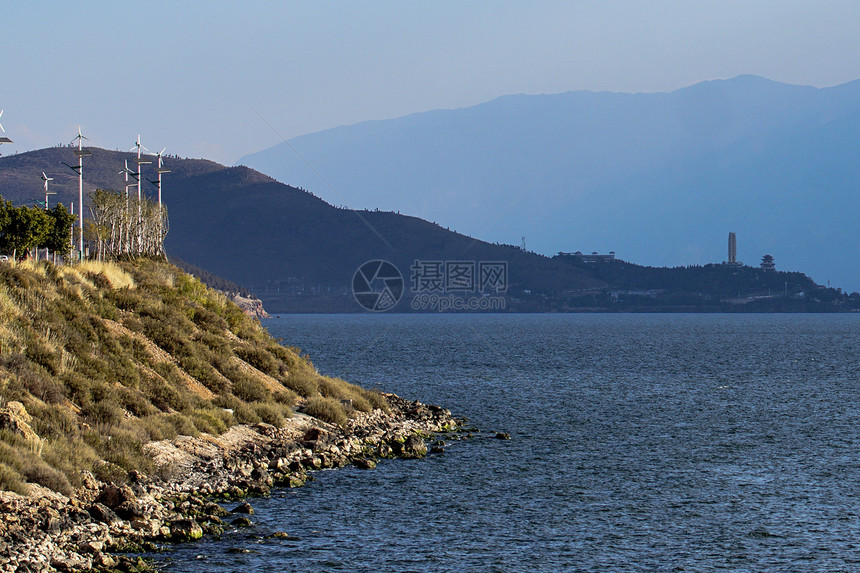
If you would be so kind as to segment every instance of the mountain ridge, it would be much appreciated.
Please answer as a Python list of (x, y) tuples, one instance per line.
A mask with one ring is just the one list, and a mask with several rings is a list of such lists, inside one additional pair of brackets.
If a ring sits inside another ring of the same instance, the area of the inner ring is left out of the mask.
[[(334, 204), (407, 212), (492, 242), (518, 243), (524, 235), (533, 250), (549, 255), (561, 250), (618, 251), (627, 259), (654, 266), (704, 264), (724, 256), (724, 238), (729, 231), (736, 231), (742, 256), (753, 261), (768, 252), (788, 268), (800, 268), (852, 290), (860, 290), (860, 274), (842, 262), (860, 254), (859, 241), (845, 207), (852, 207), (851, 190), (860, 184), (860, 176), (850, 165), (860, 146), (851, 136), (860, 114), (860, 80), (825, 88), (787, 84), (752, 75), (698, 83), (670, 92), (632, 94), (580, 91), (551, 94), (502, 96), (472, 107), (422, 112), (395, 119), (359, 123), (292, 138), (289, 142), (304, 158), (300, 162), (284, 143), (243, 158), (240, 162), (312, 191)], [(808, 202), (810, 193), (818, 196), (817, 202)], [(326, 177), (324, 185), (314, 171)]]

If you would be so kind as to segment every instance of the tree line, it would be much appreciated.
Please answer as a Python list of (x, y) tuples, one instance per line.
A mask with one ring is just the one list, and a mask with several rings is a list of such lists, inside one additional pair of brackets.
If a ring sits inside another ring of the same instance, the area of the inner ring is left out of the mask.
[(27, 253), (32, 249), (47, 249), (55, 255), (66, 256), (71, 249), (71, 239), (73, 226), (76, 219), (61, 203), (50, 209), (26, 206), (14, 207), (11, 202), (0, 197), (0, 249), (16, 257)]
[(169, 228), (166, 208), (144, 196), (140, 198), (110, 190), (99, 189), (89, 195), (91, 219), (88, 223), (87, 238), (95, 248), (95, 255), (99, 260), (125, 258), (139, 256), (159, 256), (164, 254), (163, 243)]
[[(139, 198), (109, 190), (98, 189), (88, 196), (91, 219), (86, 222), (85, 237), (90, 246), (92, 256), (101, 260), (128, 258), (138, 256), (160, 256), (164, 254), (163, 243), (168, 230), (167, 209), (145, 197)], [(16, 258), (27, 255), (33, 249), (47, 249), (55, 256), (67, 257), (73, 248), (72, 234), (77, 218), (60, 203), (49, 209), (25, 206), (16, 207), (0, 196), (0, 250)]]

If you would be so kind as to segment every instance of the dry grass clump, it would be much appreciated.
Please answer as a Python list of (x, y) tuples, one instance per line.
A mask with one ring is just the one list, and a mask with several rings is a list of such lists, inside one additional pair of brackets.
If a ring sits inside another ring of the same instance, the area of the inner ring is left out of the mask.
[(59, 267), (65, 272), (72, 273), (76, 272), (89, 278), (92, 283), (99, 283), (99, 288), (109, 288), (114, 289), (131, 288), (135, 287), (134, 279), (131, 274), (126, 271), (116, 263), (110, 262), (90, 261), (86, 261), (72, 266)]
[(321, 377), (318, 383), (319, 391), (323, 396), (350, 401), (353, 409), (363, 412), (369, 412), (374, 409), (381, 409), (385, 411), (389, 411), (389, 405), (386, 399), (379, 393), (375, 391), (365, 389), (338, 378), (326, 377)]

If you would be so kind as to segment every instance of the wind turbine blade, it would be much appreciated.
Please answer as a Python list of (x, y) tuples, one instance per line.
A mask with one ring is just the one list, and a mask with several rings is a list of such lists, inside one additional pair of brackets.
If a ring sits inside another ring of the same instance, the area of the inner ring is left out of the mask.
[[(5, 132), (5, 130), (2, 126), (2, 124), (0, 124), (0, 132), (6, 133)], [(5, 110), (0, 110), (0, 117), (2, 117), (3, 111)]]
[(166, 151), (166, 147), (165, 146), (158, 154), (159, 157), (163, 156), (165, 151)]

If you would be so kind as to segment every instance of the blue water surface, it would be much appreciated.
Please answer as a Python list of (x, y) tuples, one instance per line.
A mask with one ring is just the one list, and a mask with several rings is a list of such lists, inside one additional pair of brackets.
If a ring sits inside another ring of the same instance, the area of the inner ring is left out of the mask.
[[(270, 498), (253, 500), (255, 526), (169, 551), (166, 572), (273, 571), (773, 571), (860, 571), (860, 391), (860, 315), (380, 315), (294, 315), (263, 321), (271, 334), (309, 354), (320, 372), (448, 408), (482, 430), (473, 440), (448, 443), (445, 453), (417, 461), (390, 460), (370, 472), (351, 468), (316, 473), (317, 480), (297, 490), (276, 490)], [(268, 538), (274, 531), (285, 531), (299, 540)], [(510, 432), (512, 441), (494, 440), (495, 431)]]

